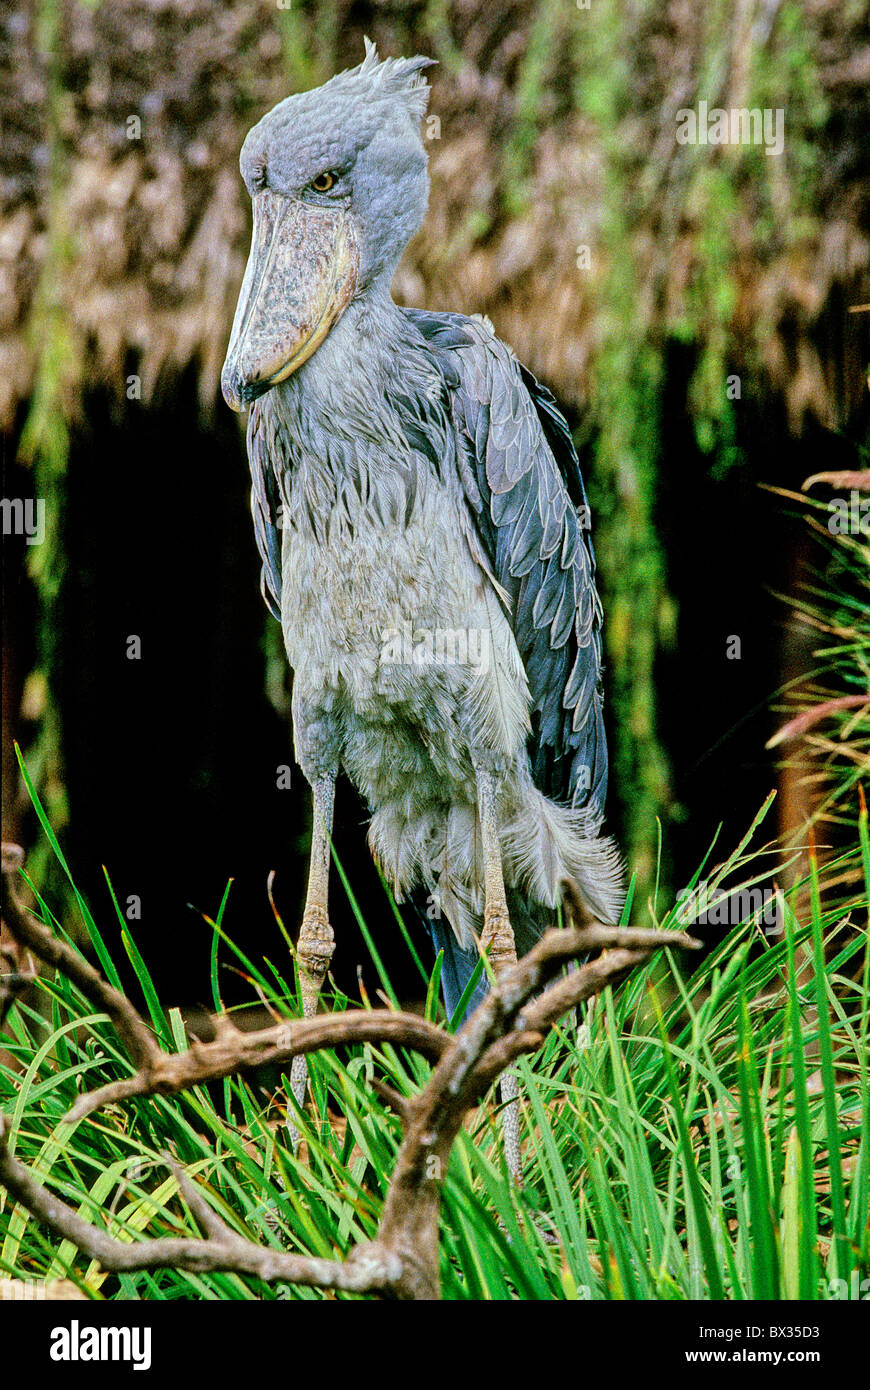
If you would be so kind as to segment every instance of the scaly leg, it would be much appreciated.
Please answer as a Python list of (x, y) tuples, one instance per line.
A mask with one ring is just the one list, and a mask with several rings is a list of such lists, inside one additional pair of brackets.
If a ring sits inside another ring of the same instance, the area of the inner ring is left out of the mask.
[[(316, 1015), (320, 992), (334, 952), (334, 935), (328, 916), (328, 885), (330, 861), (329, 837), (332, 830), (335, 784), (334, 776), (323, 776), (313, 780), (313, 823), (308, 885), (304, 913), (297, 946), (297, 959), (304, 1017), (308, 1018)], [(308, 1077), (306, 1058), (299, 1055), (293, 1059), (291, 1066), (291, 1088), (298, 1105), (303, 1105)], [(288, 1125), (294, 1152), (298, 1144), (299, 1133), (291, 1121)]]
[[(484, 922), (481, 950), (487, 950), (496, 978), (505, 969), (517, 962), (516, 948), (506, 900), (496, 807), (497, 779), (492, 773), (477, 771), (478, 807), (483, 846), (485, 899)], [(509, 1169), (516, 1181), (520, 1181), (521, 1165), (518, 1086), (516, 1072), (504, 1073), (500, 1085), (501, 1098), (504, 1103), (503, 1126), (505, 1153)]]

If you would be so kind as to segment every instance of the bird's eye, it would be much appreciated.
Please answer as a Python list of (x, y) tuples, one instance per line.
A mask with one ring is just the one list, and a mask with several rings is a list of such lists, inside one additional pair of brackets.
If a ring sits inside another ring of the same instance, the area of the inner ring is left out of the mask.
[(321, 193), (329, 191), (333, 186), (336, 180), (335, 174), (330, 171), (324, 171), (311, 180), (310, 185), (311, 189), (316, 192)]
[(258, 192), (267, 187), (268, 180), (267, 173), (267, 169), (265, 163), (258, 163), (251, 169), (250, 180), (250, 186), (254, 192)]

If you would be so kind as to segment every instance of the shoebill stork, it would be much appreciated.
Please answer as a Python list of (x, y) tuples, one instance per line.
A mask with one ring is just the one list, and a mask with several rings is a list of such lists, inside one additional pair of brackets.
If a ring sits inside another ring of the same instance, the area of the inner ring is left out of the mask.
[[(292, 710), (295, 756), (312, 790), (314, 814), (309, 879), (297, 955), (305, 1014), (313, 1014), (334, 948), (328, 912), (329, 845), (337, 774), (343, 768), (370, 807), (369, 847), (398, 895), (427, 904), (423, 916), (442, 959), (446, 1010), (453, 1013), (483, 950), (496, 975), (555, 921), (562, 880), (571, 875), (595, 917), (616, 922), (623, 898), (620, 858), (612, 841), (599, 835), (608, 772), (601, 685), (601, 618), (585, 492), (569, 430), (551, 395), (497, 338), (485, 317), (398, 307), (390, 293), (399, 258), (424, 218), (428, 193), (427, 157), (420, 130), (428, 99), (427, 58), (381, 60), (367, 40), (365, 61), (317, 89), (283, 100), (248, 132), (239, 165), (253, 204), (253, 238), (222, 376), (223, 397), (235, 411), (247, 409), (254, 524), (265, 600), (281, 626), (293, 678)], [(517, 1109), (507, 1106), (506, 1146), (513, 1171), (519, 1166)], [(298, 1100), (305, 1094), (302, 1059), (292, 1078)], [(510, 1076), (502, 1096), (516, 1094)]]

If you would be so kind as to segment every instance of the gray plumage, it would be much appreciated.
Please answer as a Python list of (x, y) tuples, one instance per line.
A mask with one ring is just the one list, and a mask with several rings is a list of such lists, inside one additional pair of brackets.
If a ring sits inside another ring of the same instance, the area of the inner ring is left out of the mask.
[[(570, 434), (549, 393), (516, 360), (483, 319), (397, 307), (388, 288), (398, 259), (425, 212), (428, 182), (419, 124), (429, 91), (420, 75), (426, 59), (380, 61), (370, 46), (362, 66), (277, 107), (248, 136), (240, 163), (256, 204), (254, 246), (224, 376), (225, 395), (236, 405), (249, 402), (248, 449), (253, 481), (252, 502), (264, 597), (281, 624), (292, 672), (295, 755), (312, 785), (343, 767), (371, 807), (370, 846), (399, 895), (426, 894), (434, 937), (454, 959), (454, 1002), (473, 965), (484, 912), (484, 855), (476, 788), (482, 774), (497, 778), (497, 819), (505, 886), (520, 950), (554, 918), (564, 876), (575, 877), (594, 914), (617, 920), (623, 896), (620, 859), (612, 841), (600, 836), (607, 776), (601, 685), (601, 620), (585, 493)], [(314, 255), (313, 290), (296, 282), (304, 234), (292, 263), (280, 268), (279, 198), (337, 252)], [(280, 350), (268, 344), (276, 304), (297, 306)], [(316, 350), (300, 361), (316, 330)]]

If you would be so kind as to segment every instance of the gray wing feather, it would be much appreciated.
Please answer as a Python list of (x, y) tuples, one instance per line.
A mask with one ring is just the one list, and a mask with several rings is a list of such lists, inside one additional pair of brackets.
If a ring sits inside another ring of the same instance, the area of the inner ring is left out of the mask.
[(429, 344), (440, 365), (459, 381), (449, 389), (452, 411), (467, 458), (460, 458), (460, 474), (467, 499), (494, 575), (511, 599), (514, 630), (529, 682), (533, 705), (529, 753), (535, 782), (546, 794), (590, 810), (590, 833), (603, 814), (608, 769), (601, 686), (601, 606), (595, 583), (595, 560), (588, 532), (588, 505), (577, 458), (568, 428), (552, 397), (480, 320), (410, 309), (403, 311)]

